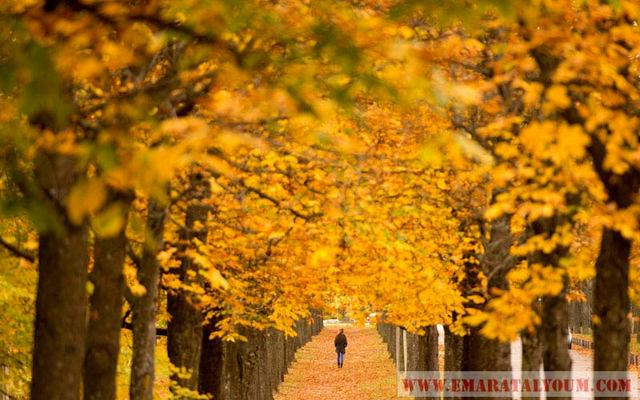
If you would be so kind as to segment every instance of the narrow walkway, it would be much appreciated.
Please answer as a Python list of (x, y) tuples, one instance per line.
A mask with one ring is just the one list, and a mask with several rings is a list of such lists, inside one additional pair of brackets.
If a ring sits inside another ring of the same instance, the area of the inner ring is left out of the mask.
[(380, 337), (374, 328), (344, 327), (348, 342), (344, 366), (341, 370), (337, 368), (333, 340), (339, 329), (338, 327), (327, 327), (296, 353), (296, 358), (279, 389), (279, 393), (275, 396), (275, 400), (326, 400), (330, 399), (341, 400), (380, 400), (397, 399), (396, 376), (393, 364)]

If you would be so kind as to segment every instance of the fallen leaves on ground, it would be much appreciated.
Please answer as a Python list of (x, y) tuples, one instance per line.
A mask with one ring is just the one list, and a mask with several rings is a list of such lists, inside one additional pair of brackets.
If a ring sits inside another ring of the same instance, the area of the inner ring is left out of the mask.
[(381, 338), (373, 327), (344, 327), (348, 345), (343, 369), (337, 369), (336, 356), (333, 341), (340, 327), (327, 327), (310, 342), (296, 353), (296, 359), (291, 366), (274, 400), (318, 400), (337, 399), (380, 400), (397, 399), (397, 393), (395, 369)]

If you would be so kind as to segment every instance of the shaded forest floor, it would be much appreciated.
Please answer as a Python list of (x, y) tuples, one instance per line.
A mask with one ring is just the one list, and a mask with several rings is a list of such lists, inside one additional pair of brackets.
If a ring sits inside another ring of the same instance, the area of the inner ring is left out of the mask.
[(377, 400), (397, 399), (396, 376), (394, 366), (379, 335), (374, 328), (360, 327), (345, 327), (345, 333), (348, 339), (348, 345), (343, 369), (337, 369), (333, 340), (340, 327), (324, 327), (324, 329), (306, 345), (296, 353), (296, 358), (277, 393), (274, 400), (315, 400), (338, 399)]

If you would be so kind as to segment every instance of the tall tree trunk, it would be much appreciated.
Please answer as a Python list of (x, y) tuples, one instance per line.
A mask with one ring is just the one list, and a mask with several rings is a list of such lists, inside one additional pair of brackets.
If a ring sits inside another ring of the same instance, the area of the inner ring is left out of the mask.
[(160, 265), (157, 257), (158, 253), (163, 246), (163, 237), (166, 214), (166, 207), (153, 199), (149, 199), (147, 207), (147, 214), (146, 221), (147, 235), (137, 275), (139, 282), (145, 289), (145, 293), (140, 296), (136, 296), (131, 300), (133, 347), (130, 386), (129, 391), (131, 400), (152, 400), (154, 380), (156, 335), (156, 318), (158, 289), (160, 273)]
[(215, 330), (216, 320), (211, 320), (206, 322), (203, 329), (202, 342), (202, 351), (199, 369), (199, 380), (198, 389), (200, 393), (212, 395), (216, 399), (221, 398), (223, 377), (222, 378), (223, 366), (223, 341), (219, 338), (212, 339), (210, 336)]
[(583, 282), (583, 285), (587, 299), (582, 305), (580, 309), (580, 317), (581, 333), (585, 334), (590, 333), (593, 311), (593, 281)]
[(67, 220), (63, 206), (70, 189), (77, 180), (75, 158), (56, 154), (42, 154), (36, 162), (36, 178), (51, 200), (51, 209), (57, 209), (60, 228), (40, 234), (38, 255), (39, 273), (37, 288), (31, 387), (31, 398), (35, 400), (80, 399), (86, 335), (88, 242), (88, 231), (85, 224), (77, 226)]
[[(603, 228), (600, 249), (596, 262), (596, 275), (595, 279), (593, 311), (595, 318), (593, 325), (594, 343), (594, 371), (627, 371), (630, 334), (630, 323), (628, 316), (630, 309), (630, 301), (628, 291), (631, 242), (619, 232), (610, 228)], [(637, 197), (640, 186), (640, 171), (631, 168), (622, 175), (616, 175), (604, 167), (607, 153), (606, 146), (599, 138), (593, 135), (589, 149), (596, 171), (606, 189), (609, 201), (614, 202), (620, 211), (633, 205)]]
[(594, 371), (627, 371), (627, 366), (630, 336), (630, 323), (628, 317), (630, 302), (628, 291), (629, 258), (631, 247), (631, 241), (625, 238), (618, 232), (605, 227), (602, 234), (600, 253), (596, 261), (596, 273), (594, 295), (594, 310), (597, 320), (593, 326), (595, 351), (594, 358)]
[[(456, 371), (463, 371), (462, 367), (464, 347), (464, 337), (452, 333), (448, 325), (444, 327), (445, 337), (444, 336), (445, 348), (444, 373), (445, 379), (449, 380), (453, 377), (451, 372)], [(456, 400), (461, 397), (453, 396), (452, 395), (451, 400)]]
[[(494, 288), (501, 289), (507, 289), (506, 273), (513, 267), (514, 260), (510, 253), (512, 239), (510, 230), (511, 215), (505, 215), (489, 223), (489, 238), (484, 244), (484, 253), (481, 257), (479, 266), (484, 274), (488, 277), (487, 290), (487, 295), (490, 299)], [(467, 334), (464, 338), (463, 346), (462, 371), (511, 371), (511, 354), (510, 343), (504, 343), (497, 340), (487, 338), (482, 335), (479, 327), (470, 327)], [(468, 291), (478, 287), (477, 266), (472, 262), (468, 262), (466, 267), (468, 275), (464, 284)]]
[[(425, 328), (425, 334), (419, 335), (406, 333), (407, 358), (407, 371), (439, 371), (438, 358), (438, 332), (436, 326), (429, 326)], [(441, 397), (424, 397), (428, 399), (438, 399)]]
[[(94, 264), (89, 278), (93, 285), (93, 292), (90, 299), (89, 323), (87, 337), (87, 347), (85, 359), (84, 388), (84, 399), (91, 400), (116, 399), (116, 374), (120, 344), (121, 319), (125, 281), (124, 280), (123, 269), (126, 256), (127, 239), (125, 233), (127, 217), (119, 233), (115, 237), (96, 238), (94, 245)], [(113, 201), (125, 204), (125, 217), (132, 199), (126, 194), (113, 193)]]
[[(508, 288), (506, 277), (509, 270), (513, 267), (515, 260), (510, 254), (512, 239), (510, 230), (511, 216), (505, 215), (489, 223), (489, 240), (484, 244), (485, 250), (481, 258), (480, 267), (488, 278), (487, 291), (490, 297), (494, 288), (504, 290)], [(462, 369), (472, 371), (511, 371), (511, 357), (510, 344), (483, 337), (478, 329), (470, 329), (469, 335), (465, 339), (465, 356)]]
[[(559, 294), (555, 296), (545, 296), (542, 301), (543, 310), (542, 321), (540, 328), (543, 347), (543, 362), (546, 378), (550, 377), (549, 371), (554, 374), (553, 378), (566, 379), (571, 379), (572, 360), (569, 353), (568, 344), (568, 303), (566, 298), (566, 294), (568, 286), (568, 276), (565, 275), (563, 291)], [(547, 399), (570, 399), (571, 397), (566, 397), (548, 396)]]
[(444, 364), (445, 376), (447, 371), (462, 371), (462, 365), (464, 337), (453, 334), (448, 326), (444, 326), (445, 336), (445, 360)]
[[(537, 332), (524, 331), (521, 333), (522, 355), (521, 364), (522, 378), (539, 379), (541, 378), (540, 370), (543, 364), (542, 351), (542, 342), (540, 336), (540, 327)], [(540, 399), (540, 394), (527, 394), (527, 399)]]
[[(464, 337), (464, 347), (462, 365), (462, 371), (511, 371), (511, 354), (510, 343), (504, 343), (497, 340), (489, 339), (485, 337), (479, 332), (479, 328), (475, 327), (470, 329), (468, 335)], [(475, 399), (495, 399), (491, 397), (478, 397)], [(506, 374), (505, 379), (511, 379), (510, 374)]]
[[(180, 386), (195, 391), (198, 387), (198, 377), (201, 355), (203, 319), (201, 310), (198, 304), (198, 296), (184, 288), (168, 292), (167, 307), (170, 317), (168, 328), (168, 352), (171, 363), (178, 368), (186, 369), (189, 374), (188, 378), (179, 377), (177, 373), (172, 375), (172, 380)], [(188, 195), (190, 202), (186, 211), (184, 228), (180, 234), (182, 244), (180, 249), (181, 253), (185, 252), (192, 243), (193, 239), (198, 239), (205, 244), (207, 236), (206, 224), (210, 207), (202, 201), (210, 197), (210, 188), (208, 180), (200, 173), (193, 173), (190, 177), (190, 189)], [(197, 269), (190, 258), (183, 254), (180, 268), (178, 272), (180, 281), (186, 286), (198, 284)], [(194, 229), (197, 223), (204, 226), (200, 229)]]
[(433, 325), (428, 327), (426, 333), (418, 338), (420, 339), (419, 343), (420, 353), (424, 353), (425, 365), (427, 371), (439, 371), (439, 337), (437, 327)]
[(542, 351), (542, 347), (539, 330), (535, 332), (524, 331), (521, 335), (522, 349), (522, 354), (521, 371), (532, 371), (539, 372), (543, 364)]
[(408, 350), (407, 355), (407, 371), (438, 371), (438, 334), (436, 326), (429, 326), (425, 328), (426, 332), (422, 335), (411, 334), (407, 333), (407, 346)]
[(543, 344), (543, 362), (545, 371), (571, 371), (572, 363), (568, 348), (568, 303), (566, 298), (566, 294), (568, 283), (568, 277), (564, 277), (564, 288), (560, 295), (544, 297), (542, 301), (543, 305), (543, 314), (542, 323), (540, 327)]
[(511, 371), (511, 354), (510, 343), (486, 338), (481, 334), (477, 328), (472, 328), (467, 336), (464, 337), (464, 347), (462, 367), (462, 371)]
[[(542, 347), (543, 364), (545, 373), (553, 372), (555, 377), (563, 379), (570, 379), (572, 362), (568, 348), (568, 321), (569, 317), (567, 295), (569, 280), (565, 269), (560, 269), (560, 260), (568, 254), (569, 249), (565, 246), (557, 245), (551, 252), (535, 251), (530, 257), (530, 263), (537, 263), (552, 268), (562, 274), (562, 290), (558, 294), (542, 297), (541, 323), (539, 331)], [(570, 214), (559, 214), (552, 217), (536, 219), (531, 225), (535, 234), (542, 235), (549, 241), (561, 223), (569, 220)], [(562, 397), (549, 397), (549, 399), (558, 399)], [(571, 198), (567, 200), (571, 205)]]

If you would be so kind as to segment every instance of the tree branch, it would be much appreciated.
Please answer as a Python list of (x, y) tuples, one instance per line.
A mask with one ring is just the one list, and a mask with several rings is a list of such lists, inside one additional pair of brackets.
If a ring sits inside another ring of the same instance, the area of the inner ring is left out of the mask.
[[(90, 13), (103, 23), (116, 27), (124, 23), (139, 22), (153, 26), (158, 29), (170, 30), (182, 34), (198, 41), (220, 46), (226, 50), (233, 56), (236, 63), (241, 64), (244, 59), (245, 54), (215, 33), (198, 31), (196, 27), (185, 24), (178, 21), (172, 21), (166, 20), (156, 14), (136, 13), (130, 13), (121, 17), (106, 14), (101, 8), (99, 3), (94, 3), (88, 4), (78, 0), (68, 0), (63, 3), (74, 11), (80, 12), (84, 11)], [(53, 11), (54, 7), (48, 11)]]
[[(122, 318), (122, 322), (121, 325), (122, 329), (132, 330), (132, 323), (127, 321), (127, 318), (132, 314), (132, 310), (130, 309), (128, 310), (127, 310)], [(156, 335), (159, 336), (167, 336), (167, 328), (162, 328), (156, 327)]]
[[(156, 327), (156, 336), (162, 336), (166, 337), (168, 333), (168, 329), (166, 328), (164, 328)], [(124, 321), (123, 320), (122, 327), (123, 329), (132, 330), (132, 323)]]
[(36, 261), (36, 255), (21, 249), (14, 245), (6, 241), (0, 236), (0, 245), (6, 249), (15, 256), (23, 259), (32, 263)]

